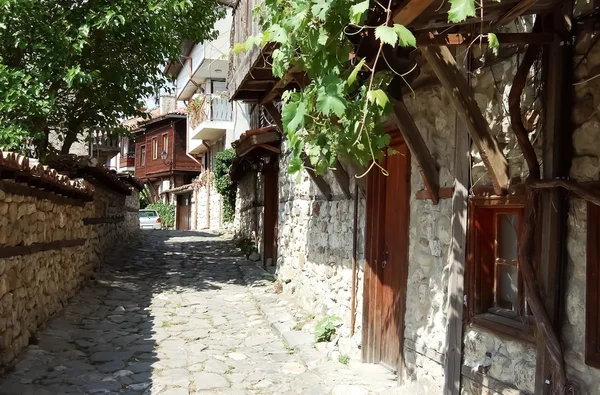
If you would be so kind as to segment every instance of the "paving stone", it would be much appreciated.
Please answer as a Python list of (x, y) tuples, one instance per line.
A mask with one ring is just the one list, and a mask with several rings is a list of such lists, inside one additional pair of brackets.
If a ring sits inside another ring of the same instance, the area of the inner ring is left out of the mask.
[(222, 376), (215, 373), (210, 373), (202, 372), (194, 374), (194, 385), (197, 390), (207, 390), (221, 388), (226, 388), (230, 386), (228, 381)]
[(211, 359), (205, 362), (204, 369), (206, 372), (219, 373), (225, 373), (229, 369), (227, 364), (221, 361), (215, 359)]
[(90, 361), (95, 363), (100, 362), (108, 362), (118, 360), (124, 361), (130, 359), (134, 353), (129, 351), (114, 351), (116, 352), (108, 351), (103, 351), (101, 352), (96, 352), (90, 356)]
[(97, 368), (98, 370), (103, 373), (112, 373), (117, 371), (125, 367), (125, 363), (123, 361), (119, 360), (116, 360), (108, 362), (98, 365)]
[(301, 331), (289, 330), (297, 325), (294, 317), (307, 317), (285, 294), (272, 294), (268, 290), (272, 283), (261, 268), (237, 259), (233, 243), (196, 232), (165, 231), (161, 232), (144, 232), (141, 238), (132, 240), (130, 246), (115, 259), (108, 259), (94, 275), (94, 281), (88, 283), (70, 300), (63, 313), (38, 333), (39, 344), (29, 346), (12, 372), (0, 379), (0, 395), (70, 395), (93, 394), (143, 395), (248, 394), (330, 394), (332, 390), (344, 395), (361, 394), (363, 389), (384, 393), (397, 380), (390, 373), (375, 365), (344, 366), (326, 356), (335, 349), (318, 350), (313, 347), (314, 335), (308, 332), (311, 322)]

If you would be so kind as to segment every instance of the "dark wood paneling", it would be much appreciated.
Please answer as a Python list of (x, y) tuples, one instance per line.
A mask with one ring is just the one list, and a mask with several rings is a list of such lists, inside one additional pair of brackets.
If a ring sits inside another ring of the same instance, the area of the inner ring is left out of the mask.
[(118, 217), (104, 217), (88, 218), (84, 218), (83, 220), (83, 224), (86, 225), (106, 224), (109, 223), (119, 223), (124, 221), (125, 220), (124, 216), (120, 216)]
[(191, 194), (183, 194), (177, 196), (177, 211), (176, 226), (177, 230), (190, 230), (191, 218)]
[(365, 255), (367, 262), (365, 269), (363, 317), (363, 361), (371, 363), (382, 363), (395, 370), (402, 371), (404, 364), (403, 351), (404, 333), (404, 318), (406, 295), (406, 284), (408, 269), (408, 233), (410, 186), (410, 153), (400, 137), (394, 133), (391, 147), (401, 154), (383, 158), (382, 164), (391, 174), (387, 177), (375, 170), (369, 173), (368, 180), (366, 223), (366, 246)]
[[(145, 180), (154, 177), (162, 177), (171, 175), (177, 172), (185, 171), (200, 172), (202, 168), (201, 164), (196, 161), (187, 155), (186, 142), (186, 132), (187, 124), (185, 119), (166, 124), (163, 124), (155, 129), (150, 130), (136, 139), (136, 162), (135, 174), (138, 179)], [(168, 138), (167, 159), (163, 160), (160, 155), (165, 149), (162, 137), (166, 134)], [(156, 159), (153, 160), (152, 141), (155, 137), (158, 142), (158, 154)], [(145, 165), (141, 166), (141, 146), (145, 144)]]
[[(49, 200), (53, 203), (61, 205), (84, 206), (84, 201), (85, 200), (75, 199), (47, 191), (38, 189), (31, 187), (26, 184), (19, 184), (0, 180), (0, 190), (11, 194), (25, 196), (29, 196), (41, 199)], [(91, 201), (92, 197), (87, 197), (85, 201)]]
[(586, 281), (586, 329), (585, 362), (589, 365), (600, 369), (600, 315), (598, 310), (600, 306), (600, 208), (594, 204), (588, 202), (587, 233), (587, 258)]
[(84, 245), (87, 239), (75, 239), (73, 240), (63, 240), (45, 243), (34, 243), (29, 246), (22, 246), (4, 247), (0, 248), (0, 258), (5, 258), (15, 256), (19, 256), (33, 254), (35, 253), (53, 250)]

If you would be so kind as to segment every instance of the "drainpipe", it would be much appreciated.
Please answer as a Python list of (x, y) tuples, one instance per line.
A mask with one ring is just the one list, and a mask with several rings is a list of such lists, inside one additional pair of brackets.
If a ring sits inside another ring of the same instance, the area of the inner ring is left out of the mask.
[(357, 278), (357, 245), (358, 217), (358, 184), (359, 183), (355, 182), (354, 195), (354, 211), (353, 234), (353, 241), (352, 264), (352, 278), (351, 311), (351, 336), (354, 336), (355, 331), (356, 311)]

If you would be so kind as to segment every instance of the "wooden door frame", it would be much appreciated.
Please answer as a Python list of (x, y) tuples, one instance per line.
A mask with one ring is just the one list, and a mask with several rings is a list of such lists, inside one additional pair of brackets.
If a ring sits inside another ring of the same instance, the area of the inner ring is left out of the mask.
[[(381, 318), (380, 306), (376, 302), (381, 291), (380, 276), (378, 276), (379, 266), (376, 262), (373, 266), (372, 261), (378, 262), (381, 258), (384, 248), (384, 238), (380, 236), (385, 233), (385, 178), (378, 169), (373, 169), (368, 178), (368, 183), (366, 203), (365, 228), (365, 263), (363, 287), (362, 358), (364, 363), (379, 363), (381, 358), (380, 352), (381, 348), (381, 331), (378, 327), (378, 322)], [(406, 212), (407, 221), (405, 234), (406, 239), (404, 251), (407, 266), (403, 272), (404, 278), (400, 280), (405, 283), (401, 297), (404, 301), (402, 311), (398, 313), (403, 316), (401, 332), (399, 335), (400, 358), (396, 367), (397, 373), (400, 377), (405, 367), (404, 358), (404, 340), (406, 301), (406, 294), (409, 258), (409, 246), (410, 194), (411, 163), (410, 152), (406, 146), (405, 153), (408, 157), (406, 169), (408, 180), (408, 186), (406, 203), (403, 208)], [(391, 125), (386, 127), (386, 130), (391, 137), (390, 146), (402, 144), (406, 145), (397, 127)], [(375, 298), (370, 294), (373, 290)]]
[[(267, 170), (263, 175), (263, 241), (263, 255), (264, 263), (267, 264), (267, 259), (272, 258), (273, 262), (276, 263), (278, 246), (278, 224), (279, 202), (279, 167), (274, 167)], [(267, 202), (272, 199), (274, 204), (273, 210), (276, 210), (272, 213), (268, 213), (267, 209), (272, 207), (267, 207)], [(274, 216), (273, 221), (274, 221), (272, 229), (267, 223), (267, 219), (270, 215)], [(267, 177), (272, 177), (274, 184), (273, 185), (267, 184)], [(267, 198), (268, 193), (274, 194), (276, 196)], [(279, 163), (277, 159), (275, 163)], [(268, 190), (272, 188), (272, 192)], [(272, 235), (268, 234), (272, 231)], [(270, 244), (269, 248), (266, 247)]]

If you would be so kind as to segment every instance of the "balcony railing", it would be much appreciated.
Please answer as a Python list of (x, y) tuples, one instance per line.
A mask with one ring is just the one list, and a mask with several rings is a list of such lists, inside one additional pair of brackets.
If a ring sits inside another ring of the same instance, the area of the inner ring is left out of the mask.
[(130, 152), (125, 154), (121, 156), (120, 161), (120, 167), (134, 167), (135, 165), (135, 154), (134, 152)]
[(227, 98), (219, 95), (205, 95), (193, 100), (188, 107), (188, 121), (191, 128), (194, 129), (202, 123), (208, 121), (232, 121), (232, 105)]

